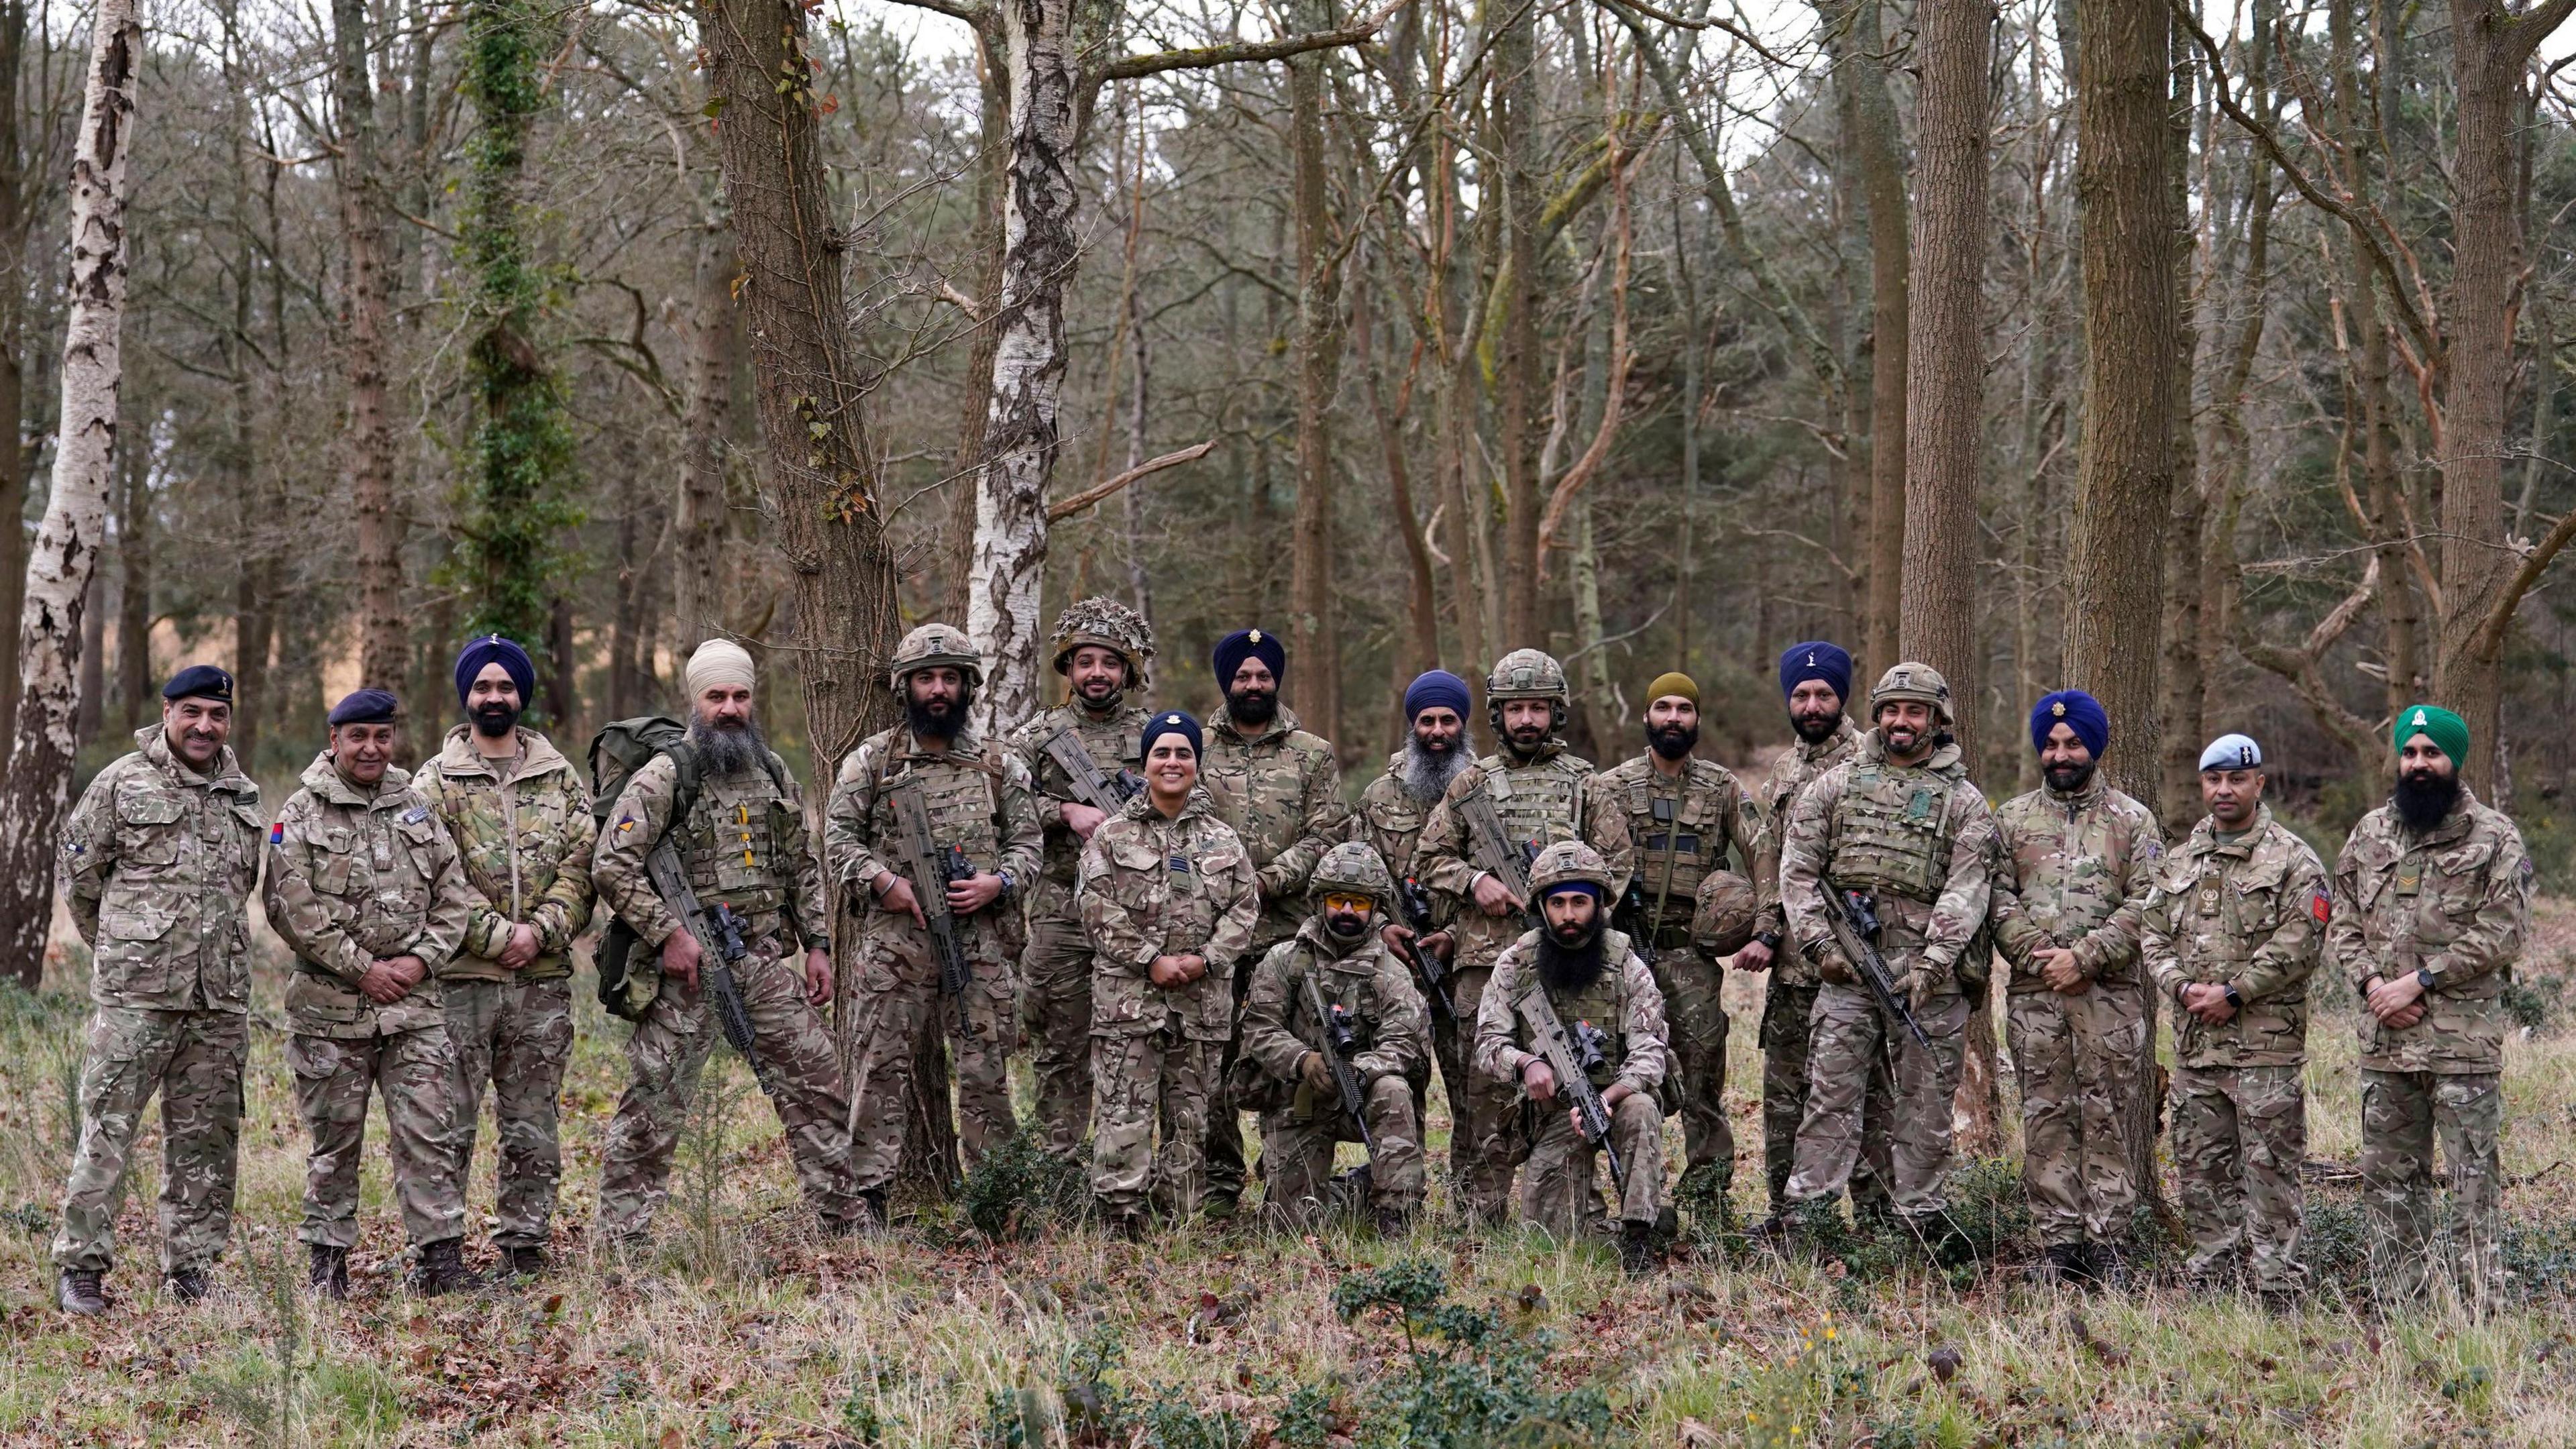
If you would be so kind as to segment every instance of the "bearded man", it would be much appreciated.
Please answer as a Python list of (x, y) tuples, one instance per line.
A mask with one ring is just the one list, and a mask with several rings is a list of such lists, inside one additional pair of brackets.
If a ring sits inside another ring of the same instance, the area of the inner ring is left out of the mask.
[[(1474, 1026), (1472, 1007), (1459, 1007), (1445, 980), (1454, 956), (1455, 901), (1424, 888), (1414, 858), (1430, 811), (1470, 761), (1465, 721), (1472, 703), (1467, 682), (1457, 674), (1434, 669), (1412, 680), (1401, 702), (1408, 729), (1402, 747), (1389, 755), (1385, 771), (1365, 788), (1354, 815), (1349, 838), (1371, 846), (1390, 873), (1395, 895), (1380, 935), (1399, 953), (1410, 952), (1442, 974), (1439, 993), (1424, 991), (1433, 1056), (1437, 1059), (1453, 1130), (1468, 1119), (1469, 1062)], [(1428, 1069), (1418, 1058), (1413, 1067), (1413, 1102), (1416, 1122), (1426, 1121)]]

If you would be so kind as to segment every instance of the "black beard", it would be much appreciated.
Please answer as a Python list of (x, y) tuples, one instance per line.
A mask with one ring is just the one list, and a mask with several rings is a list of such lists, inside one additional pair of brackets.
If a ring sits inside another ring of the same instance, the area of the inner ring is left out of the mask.
[(764, 768), (768, 751), (764, 737), (756, 721), (746, 720), (739, 724), (711, 724), (704, 716), (694, 716), (688, 732), (688, 741), (699, 760), (702, 774), (710, 777), (727, 775), (754, 768)]
[(916, 698), (908, 698), (906, 702), (907, 724), (915, 737), (921, 739), (953, 740), (963, 728), (972, 702), (972, 686), (961, 686), (959, 692), (943, 711), (934, 714), (924, 702)]
[(1226, 694), (1229, 719), (1234, 723), (1259, 727), (1266, 725), (1275, 718), (1277, 711), (1277, 697), (1274, 691), (1231, 690)]
[(1579, 944), (1567, 945), (1553, 926), (1541, 929), (1538, 941), (1537, 968), (1542, 982), (1552, 990), (1580, 992), (1598, 981), (1606, 967), (1602, 933), (1596, 916), (1594, 923), (1587, 928)]
[(1526, 740), (1520, 732), (1506, 731), (1503, 737), (1504, 745), (1515, 757), (1525, 761), (1535, 757), (1546, 745), (1550, 737), (1549, 732), (1543, 728), (1532, 732)]
[(1689, 727), (1669, 726), (1659, 729), (1650, 725), (1645, 732), (1647, 742), (1654, 753), (1669, 761), (1683, 759), (1691, 753), (1699, 738), (1698, 728), (1695, 724)]
[(1328, 913), (1323, 920), (1327, 935), (1339, 944), (1348, 945), (1364, 939), (1368, 931), (1369, 921), (1364, 917)]
[(2098, 762), (2089, 761), (2080, 765), (2049, 765), (2043, 767), (2043, 775), (2049, 787), (2061, 793), (2070, 794), (2080, 791), (2091, 781), (2098, 767)]
[(497, 739), (510, 735), (522, 713), (517, 708), (487, 702), (471, 711), (471, 720), (474, 731), (486, 738)]
[(1791, 721), (1794, 731), (1802, 741), (1810, 745), (1820, 744), (1833, 737), (1840, 729), (1843, 717), (1839, 710), (1830, 715), (1819, 718), (1812, 718), (1793, 715)]
[(1442, 797), (1449, 785), (1468, 764), (1463, 752), (1453, 745), (1437, 751), (1426, 745), (1418, 736), (1408, 735), (1405, 744), (1405, 757), (1398, 780), (1406, 795), (1418, 803), (1428, 804)]
[(2410, 832), (2423, 835), (2438, 827), (2453, 809), (2459, 797), (2461, 787), (2457, 776), (2421, 776), (2400, 772), (2393, 794), (2393, 802), (2402, 821)]
[(1099, 699), (1095, 700), (1086, 692), (1077, 687), (1074, 692), (1074, 698), (1080, 708), (1098, 715), (1105, 715), (1115, 711), (1124, 693), (1124, 683), (1115, 683), (1101, 694)]

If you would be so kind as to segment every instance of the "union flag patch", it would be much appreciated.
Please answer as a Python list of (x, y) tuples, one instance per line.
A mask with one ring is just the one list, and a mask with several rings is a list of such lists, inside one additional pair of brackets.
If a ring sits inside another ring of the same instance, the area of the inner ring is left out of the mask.
[(2329, 893), (2323, 889), (2316, 889), (2312, 895), (2311, 908), (2311, 915), (2318, 924), (2323, 925), (2329, 922), (2331, 914), (2331, 905)]

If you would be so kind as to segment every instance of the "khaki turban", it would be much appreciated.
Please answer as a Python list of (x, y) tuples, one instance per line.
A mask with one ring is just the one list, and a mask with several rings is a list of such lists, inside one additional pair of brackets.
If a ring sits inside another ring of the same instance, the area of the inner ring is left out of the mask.
[(755, 677), (754, 662), (749, 653), (739, 645), (723, 639), (710, 639), (699, 646), (690, 657), (684, 673), (691, 696), (695, 697), (715, 686), (752, 688)]

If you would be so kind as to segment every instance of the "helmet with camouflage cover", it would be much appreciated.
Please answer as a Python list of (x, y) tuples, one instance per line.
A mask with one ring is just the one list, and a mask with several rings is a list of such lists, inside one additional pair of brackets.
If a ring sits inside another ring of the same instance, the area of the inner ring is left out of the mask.
[(1901, 700), (1917, 701), (1933, 706), (1939, 723), (1946, 726), (1953, 723), (1950, 688), (1941, 674), (1926, 663), (1907, 661), (1891, 666), (1880, 678), (1869, 695), (1870, 716), (1874, 722), (1883, 703)]
[(1318, 904), (1327, 893), (1366, 895), (1382, 916), (1393, 912), (1396, 887), (1392, 876), (1376, 849), (1361, 841), (1346, 841), (1332, 847), (1317, 864), (1310, 877), (1309, 898)]
[(1566, 674), (1558, 660), (1543, 651), (1525, 647), (1505, 654), (1494, 664), (1486, 682), (1489, 727), (1498, 738), (1506, 737), (1503, 722), (1503, 702), (1514, 699), (1545, 699), (1551, 703), (1551, 733), (1563, 730), (1567, 717), (1569, 698)]
[(1150, 684), (1149, 673), (1155, 654), (1151, 624), (1124, 603), (1105, 596), (1092, 596), (1072, 602), (1058, 615), (1050, 640), (1050, 659), (1057, 673), (1067, 673), (1072, 652), (1084, 646), (1104, 647), (1116, 653), (1127, 663), (1127, 690), (1142, 689)]
[(971, 687), (980, 687), (984, 673), (983, 662), (964, 632), (946, 624), (932, 623), (917, 627), (902, 638), (890, 660), (889, 685), (899, 693), (904, 689), (907, 676), (922, 669), (942, 666), (958, 668)]
[(1574, 883), (1590, 883), (1599, 897), (1607, 898), (1611, 879), (1608, 866), (1598, 851), (1582, 841), (1561, 841), (1543, 849), (1532, 863), (1529, 874), (1530, 891), (1535, 901)]
[(1744, 947), (1753, 937), (1758, 897), (1751, 880), (1733, 871), (1721, 870), (1705, 875), (1696, 893), (1692, 929), (1695, 943), (1712, 958), (1730, 956)]

